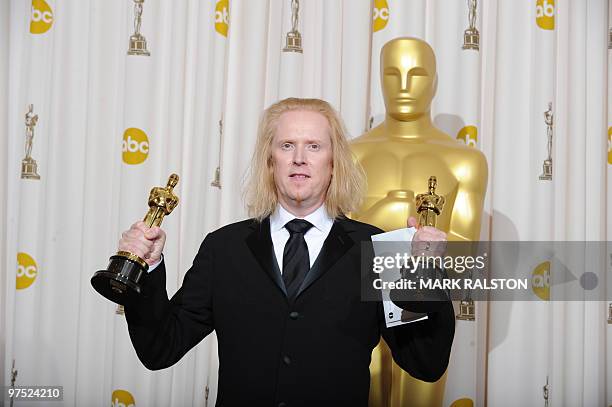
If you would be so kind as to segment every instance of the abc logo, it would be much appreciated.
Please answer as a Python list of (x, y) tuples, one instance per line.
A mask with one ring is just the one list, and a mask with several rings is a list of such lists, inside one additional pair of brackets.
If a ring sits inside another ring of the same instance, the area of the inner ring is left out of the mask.
[(462, 141), (468, 146), (473, 147), (477, 147), (478, 135), (477, 136), (478, 131), (476, 126), (469, 125), (462, 128), (458, 133), (456, 137), (457, 139)]
[(145, 132), (137, 128), (129, 128), (124, 131), (122, 146), (122, 155), (123, 161), (127, 164), (135, 165), (144, 162), (148, 156), (149, 150), (149, 141)]
[(532, 290), (536, 296), (543, 300), (548, 301), (550, 297), (550, 261), (545, 261), (537, 266), (532, 273)]
[(37, 265), (34, 259), (26, 253), (20, 252), (17, 255), (17, 264), (18, 262), (16, 281), (16, 290), (24, 289), (32, 285), (36, 278), (38, 272)]
[(536, 22), (539, 27), (545, 30), (554, 30), (555, 20), (554, 16), (555, 12), (555, 5), (554, 0), (536, 0)]
[(222, 35), (226, 37), (228, 32), (229, 22), (229, 0), (220, 0), (216, 2), (215, 13), (215, 30)]
[(134, 398), (128, 391), (119, 389), (112, 392), (112, 396), (111, 407), (134, 407), (135, 403)]
[(462, 398), (454, 401), (450, 406), (451, 407), (473, 407), (474, 405), (474, 401), (469, 398)]
[(608, 164), (612, 165), (612, 127), (609, 127), (608, 132)]
[(374, 0), (373, 19), (373, 32), (379, 31), (386, 27), (389, 19), (389, 7), (386, 0)]
[(43, 0), (32, 0), (31, 10), (31, 14), (30, 33), (37, 34), (41, 34), (47, 32), (51, 28), (53, 21), (53, 13), (49, 5)]

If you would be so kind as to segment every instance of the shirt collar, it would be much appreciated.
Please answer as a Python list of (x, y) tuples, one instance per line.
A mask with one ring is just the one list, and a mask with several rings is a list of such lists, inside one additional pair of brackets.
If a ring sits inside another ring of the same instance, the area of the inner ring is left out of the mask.
[(278, 204), (276, 209), (270, 217), (270, 223), (271, 231), (275, 232), (283, 228), (286, 223), (296, 218), (304, 219), (310, 222), (314, 227), (323, 232), (328, 232), (331, 228), (333, 224), (333, 220), (326, 211), (324, 203), (312, 213), (304, 217), (297, 217), (288, 211), (280, 204)]

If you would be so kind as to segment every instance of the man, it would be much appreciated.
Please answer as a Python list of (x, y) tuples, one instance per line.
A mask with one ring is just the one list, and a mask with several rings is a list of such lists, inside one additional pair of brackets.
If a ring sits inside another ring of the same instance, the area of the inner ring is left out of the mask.
[[(218, 338), (219, 359), (218, 406), (367, 406), (370, 356), (382, 333), (400, 367), (422, 380), (435, 381), (446, 371), (454, 330), (454, 315), (450, 301), (430, 313), (428, 320), (389, 329), (385, 327), (381, 303), (361, 301), (361, 241), (370, 241), (370, 235), (382, 232), (377, 228), (342, 216), (357, 208), (364, 189), (364, 175), (352, 158), (341, 120), (329, 104), (320, 100), (290, 98), (274, 104), (264, 112), (252, 161), (248, 195), (248, 206), (252, 219), (228, 225), (207, 235), (180, 289), (169, 301), (165, 289), (165, 269), (161, 255), (165, 240), (165, 233), (157, 227), (149, 229), (141, 222), (134, 224), (121, 238), (119, 248), (139, 255), (155, 268), (144, 278), (145, 297), (125, 306), (130, 335), (139, 358), (148, 369), (161, 369), (172, 365), (214, 329)], [(413, 243), (445, 240), (445, 234), (431, 227), (418, 230)]]

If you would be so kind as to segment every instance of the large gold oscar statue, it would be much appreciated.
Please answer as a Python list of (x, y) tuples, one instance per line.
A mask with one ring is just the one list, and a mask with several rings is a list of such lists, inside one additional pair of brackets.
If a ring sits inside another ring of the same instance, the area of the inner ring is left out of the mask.
[[(448, 241), (473, 241), (479, 238), (481, 217), (487, 180), (487, 166), (485, 157), (479, 150), (469, 147), (437, 129), (432, 123), (430, 109), (437, 86), (436, 60), (432, 48), (424, 41), (414, 38), (398, 38), (386, 43), (381, 52), (381, 80), (386, 112), (385, 122), (352, 141), (352, 150), (367, 174), (368, 186), (367, 196), (361, 209), (351, 217), (377, 226), (387, 231), (406, 227), (407, 216), (416, 216), (415, 193), (421, 193), (432, 175), (437, 178), (437, 193), (445, 198), (445, 206), (437, 221), (437, 228), (448, 233)], [(371, 372), (370, 406), (382, 407), (417, 406), (429, 407), (442, 405), (446, 374), (436, 383), (427, 383), (413, 378), (393, 362), (387, 345), (382, 340), (372, 353)]]

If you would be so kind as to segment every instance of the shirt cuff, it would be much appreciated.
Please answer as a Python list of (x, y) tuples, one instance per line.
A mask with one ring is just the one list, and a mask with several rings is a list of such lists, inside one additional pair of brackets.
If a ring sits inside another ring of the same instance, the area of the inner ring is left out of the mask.
[(163, 255), (162, 253), (160, 260), (154, 264), (150, 266), (149, 267), (147, 271), (149, 273), (151, 272), (160, 265), (163, 260)]

